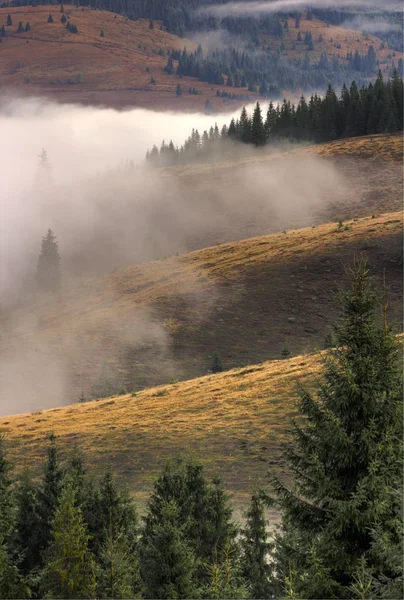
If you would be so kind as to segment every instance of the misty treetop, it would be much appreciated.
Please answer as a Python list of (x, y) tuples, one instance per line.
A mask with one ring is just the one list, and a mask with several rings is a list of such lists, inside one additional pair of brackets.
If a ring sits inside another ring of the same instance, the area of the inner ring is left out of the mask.
[(47, 234), (42, 238), (41, 249), (37, 266), (36, 277), (37, 289), (41, 292), (56, 292), (60, 290), (61, 280), (60, 256), (58, 248), (58, 242), (52, 230), (48, 229)]
[(163, 141), (159, 150), (155, 145), (146, 155), (147, 162), (158, 166), (200, 160), (224, 153), (231, 148), (231, 142), (239, 142), (256, 146), (261, 146), (285, 139), (295, 141), (323, 142), (348, 137), (399, 131), (403, 129), (403, 80), (395, 70), (392, 78), (385, 81), (380, 73), (376, 81), (359, 89), (354, 80), (349, 88), (344, 85), (341, 90), (339, 98), (330, 84), (323, 98), (315, 93), (308, 101), (303, 95), (296, 106), (286, 99), (276, 106), (271, 102), (264, 114), (258, 101), (252, 115), (248, 114), (246, 108), (242, 109), (239, 119), (233, 119), (219, 131), (217, 125), (201, 135), (195, 128), (182, 147), (176, 149), (171, 141), (168, 145)]

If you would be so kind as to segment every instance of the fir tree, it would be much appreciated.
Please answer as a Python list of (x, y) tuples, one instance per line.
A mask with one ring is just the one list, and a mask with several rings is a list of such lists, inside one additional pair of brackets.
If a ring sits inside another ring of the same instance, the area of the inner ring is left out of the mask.
[(7, 26), (11, 26), (12, 24), (12, 19), (10, 14), (8, 14), (7, 19)]
[(149, 24), (149, 29), (153, 30), (154, 28), (154, 23), (152, 19), (150, 19)]
[(180, 84), (177, 84), (176, 91), (176, 96), (178, 97), (182, 95), (182, 88)]
[(254, 145), (259, 146), (264, 145), (266, 141), (266, 134), (264, 125), (262, 117), (261, 108), (258, 101), (254, 110), (252, 121), (251, 134), (251, 141)]
[[(294, 573), (294, 593), (299, 597), (322, 598), (349, 598), (358, 573), (365, 566), (372, 578), (382, 581), (392, 575), (388, 570), (388, 565), (382, 566), (372, 550), (372, 528), (392, 545), (399, 543), (398, 529), (402, 530), (401, 508), (391, 492), (393, 486), (402, 487), (402, 383), (398, 365), (396, 341), (385, 321), (377, 319), (378, 299), (372, 288), (366, 260), (362, 257), (349, 272), (352, 286), (341, 293), (343, 314), (335, 329), (337, 347), (329, 352), (323, 384), (318, 388), (317, 397), (307, 390), (302, 390), (300, 407), (305, 419), (294, 424), (293, 442), (288, 449), (289, 463), (295, 478), (295, 487), (289, 490), (278, 479), (273, 479), (277, 500), (282, 512), (282, 529), (276, 540), (277, 556), (276, 569), (284, 586)], [(398, 518), (401, 527), (391, 527)]]
[(194, 577), (196, 562), (193, 550), (187, 542), (185, 534), (187, 524), (181, 522), (180, 509), (174, 500), (162, 502), (159, 522), (148, 528), (147, 534), (143, 538), (140, 551), (142, 577), (145, 584), (145, 594), (146, 598), (160, 599), (167, 598), (185, 599), (194, 597), (195, 593)]
[(223, 366), (221, 358), (218, 352), (216, 350), (213, 354), (212, 358), (210, 371), (215, 374), (223, 371)]
[(100, 552), (97, 568), (97, 597), (100, 598), (110, 599), (114, 598), (121, 599), (129, 599), (137, 597), (134, 587), (134, 573), (138, 573), (138, 566), (135, 555), (131, 551), (123, 534), (114, 535), (111, 524), (106, 541)]
[(41, 551), (42, 534), (39, 507), (38, 491), (33, 481), (32, 476), (29, 472), (24, 472), (16, 492), (16, 503), (17, 507), (15, 529), (13, 539), (13, 544), (21, 558), (19, 567), (23, 575), (28, 575), (38, 565)]
[(66, 23), (67, 19), (66, 15), (63, 13), (60, 19), (60, 20), (62, 24)]
[(17, 565), (12, 553), (9, 552), (8, 546), (4, 541), (0, 533), (0, 598), (13, 599), (31, 598), (31, 592), (29, 587), (20, 573)]
[(251, 594), (251, 589), (241, 572), (241, 568), (239, 562), (239, 550), (237, 546), (229, 544), (226, 548), (224, 553), (224, 557), (220, 563), (216, 558), (212, 564), (208, 566), (209, 580), (208, 584), (202, 588), (202, 598), (213, 600), (226, 600), (254, 598), (260, 598)]
[(14, 512), (15, 514), (12, 490), (12, 481), (10, 475), (10, 465), (6, 457), (5, 444), (5, 438), (3, 434), (0, 434), (0, 534), (2, 542), (6, 544), (8, 543), (12, 532), (14, 521)]
[(95, 598), (96, 587), (95, 578), (95, 565), (93, 557), (88, 548), (88, 535), (82, 517), (80, 508), (76, 506), (74, 489), (69, 481), (64, 486), (60, 500), (60, 504), (56, 512), (52, 526), (52, 542), (46, 553), (46, 563), (41, 575), (41, 588), (46, 597), (66, 599)]
[(105, 37), (104, 31), (102, 28), (100, 32), (100, 37)]
[(264, 508), (262, 499), (260, 493), (258, 492), (252, 496), (250, 506), (246, 515), (246, 524), (243, 534), (242, 540), (243, 558), (242, 562), (245, 579), (249, 582), (251, 589), (251, 598), (271, 598), (272, 592), (270, 583), (271, 569), (269, 562), (269, 554), (272, 547), (268, 542), (268, 538), (266, 528), (267, 522), (264, 515)]
[(30, 26), (29, 22), (27, 22), (25, 28), (25, 32), (31, 31), (30, 30)]
[(54, 22), (53, 19), (52, 15), (50, 12), (47, 20), (48, 23), (52, 23)]
[(40, 521), (40, 536), (39, 547), (41, 552), (47, 547), (51, 539), (51, 529), (57, 507), (61, 496), (63, 473), (59, 464), (58, 451), (54, 434), (51, 434), (47, 451), (47, 460), (45, 466), (44, 478), (39, 491), (39, 503), (38, 510)]
[(17, 33), (25, 32), (24, 31), (24, 29), (22, 21), (19, 21), (18, 27), (17, 29)]
[(2, 37), (6, 37), (6, 30), (4, 24), (3, 24), (0, 29), (0, 36)]
[(60, 266), (60, 257), (58, 249), (58, 243), (54, 234), (50, 228), (46, 235), (42, 239), (41, 253), (40, 253), (37, 267), (36, 278), (37, 287), (39, 291), (48, 292), (57, 292), (60, 288), (61, 279)]

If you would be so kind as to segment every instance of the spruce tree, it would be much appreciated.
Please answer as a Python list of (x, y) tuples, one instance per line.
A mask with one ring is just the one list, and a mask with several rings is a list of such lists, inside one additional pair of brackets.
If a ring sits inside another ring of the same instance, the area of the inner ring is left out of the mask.
[(145, 586), (145, 598), (161, 599), (170, 598), (183, 599), (195, 597), (194, 575), (196, 566), (196, 561), (193, 550), (186, 540), (186, 533), (187, 523), (181, 523), (180, 509), (174, 500), (162, 502), (159, 522), (148, 528), (147, 535), (143, 536), (140, 548), (141, 570), (142, 576)]
[(176, 91), (177, 98), (178, 97), (182, 95), (182, 88), (180, 84), (177, 84)]
[(52, 542), (46, 553), (46, 559), (45, 566), (41, 574), (41, 589), (45, 597), (67, 599), (95, 598), (96, 589), (95, 574), (95, 565), (93, 557), (88, 548), (88, 541), (89, 537), (82, 517), (80, 508), (76, 506), (74, 487), (68, 480), (63, 488), (59, 506), (56, 511), (52, 526)]
[(7, 26), (11, 26), (12, 24), (12, 19), (10, 14), (8, 14), (7, 19)]
[(266, 134), (264, 125), (262, 117), (261, 108), (258, 101), (254, 110), (252, 121), (251, 132), (251, 142), (257, 146), (261, 146), (265, 144), (266, 140)]
[(65, 14), (63, 13), (60, 19), (61, 23), (63, 24), (67, 22), (67, 18)]
[(220, 356), (218, 352), (216, 350), (213, 354), (211, 364), (211, 372), (215, 374), (223, 371), (223, 364)]
[(48, 23), (52, 23), (54, 22), (53, 19), (52, 15), (50, 12), (47, 20)]
[(9, 542), (13, 527), (15, 515), (14, 499), (12, 489), (12, 480), (10, 474), (11, 467), (6, 456), (6, 444), (4, 435), (0, 433), (0, 534), (2, 541), (6, 544)]
[(11, 599), (31, 598), (31, 592), (27, 583), (20, 573), (14, 557), (12, 553), (10, 553), (8, 546), (4, 541), (0, 533), (0, 598)]
[(134, 585), (134, 573), (138, 571), (138, 566), (136, 557), (131, 551), (123, 534), (114, 534), (111, 526), (104, 546), (101, 548), (97, 568), (97, 597), (108, 599), (128, 599), (137, 597)]
[(30, 30), (30, 26), (29, 22), (27, 22), (25, 28), (25, 32), (29, 32)]
[(335, 328), (337, 347), (329, 351), (325, 366), (324, 381), (319, 387), (316, 395), (306, 389), (301, 392), (300, 409), (304, 419), (294, 423), (292, 442), (286, 451), (296, 484), (290, 489), (277, 479), (273, 479), (277, 502), (282, 512), (282, 527), (276, 541), (277, 572), (284, 590), (292, 576), (294, 593), (299, 597), (322, 598), (355, 598), (352, 590), (359, 572), (366, 566), (368, 575), (381, 582), (396, 574), (389, 572), (388, 564), (382, 565), (373, 550), (374, 542), (372, 530), (377, 530), (380, 539), (388, 539), (391, 546), (398, 546), (402, 529), (402, 508), (392, 492), (393, 488), (402, 489), (402, 381), (399, 369), (397, 343), (385, 320), (378, 318), (378, 295), (373, 291), (366, 259), (361, 257), (348, 272), (351, 281), (350, 287), (341, 292), (342, 316)]
[(62, 490), (63, 473), (59, 463), (58, 451), (54, 434), (50, 434), (49, 443), (47, 450), (47, 458), (43, 481), (39, 491), (39, 503), (38, 510), (40, 522), (40, 538), (39, 545), (40, 553), (46, 549), (51, 539), (51, 529), (57, 507), (58, 507)]
[(24, 29), (22, 21), (19, 21), (18, 27), (17, 29), (17, 33), (21, 33), (24, 32)]
[(16, 503), (17, 507), (16, 516), (15, 530), (13, 538), (13, 544), (21, 558), (19, 568), (24, 575), (28, 575), (40, 563), (41, 544), (42, 538), (41, 521), (39, 511), (39, 505), (38, 492), (37, 488), (33, 482), (32, 475), (25, 471), (22, 476), (16, 492)]
[(61, 279), (60, 266), (60, 257), (58, 249), (58, 243), (52, 230), (50, 228), (46, 235), (42, 239), (41, 252), (38, 261), (36, 276), (37, 287), (39, 291), (46, 292), (57, 292), (60, 288)]
[(269, 562), (269, 554), (272, 547), (268, 541), (268, 537), (266, 529), (267, 523), (265, 518), (263, 501), (259, 492), (257, 492), (252, 496), (250, 505), (246, 515), (246, 525), (243, 531), (242, 543), (243, 555), (242, 563), (244, 576), (251, 586), (251, 598), (270, 598), (272, 593), (270, 582), (271, 570)]
[(212, 564), (208, 565), (208, 583), (201, 588), (202, 592), (202, 597), (211, 600), (226, 600), (254, 598), (261, 598), (261, 596), (254, 596), (249, 585), (242, 575), (239, 559), (239, 550), (238, 545), (229, 545), (225, 548), (224, 557), (220, 563), (216, 558)]

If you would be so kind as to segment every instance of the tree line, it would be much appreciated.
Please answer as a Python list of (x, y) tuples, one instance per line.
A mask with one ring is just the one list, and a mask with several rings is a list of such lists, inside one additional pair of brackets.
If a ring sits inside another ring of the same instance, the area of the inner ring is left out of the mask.
[[(318, 61), (313, 61), (310, 57), (310, 50), (307, 46), (305, 57), (292, 60), (285, 57), (281, 48), (274, 51), (269, 48), (264, 52), (257, 52), (257, 47), (247, 48), (242, 51), (229, 47), (225, 49), (203, 53), (201, 45), (193, 52), (174, 50), (170, 52), (165, 70), (169, 74), (194, 77), (203, 82), (237, 88), (247, 88), (251, 92), (258, 92), (262, 96), (278, 96), (283, 88), (293, 91), (297, 89), (306, 90), (325, 88), (330, 81), (335, 85), (340, 85), (345, 81), (355, 79), (358, 84), (365, 83), (368, 77), (377, 74), (378, 62), (374, 47), (370, 45), (366, 54), (361, 55), (358, 50), (342, 55), (335, 53), (331, 56), (322, 51)], [(306, 32), (306, 36), (310, 34), (308, 44), (301, 38), (301, 46), (311, 44), (314, 48), (310, 32)], [(403, 62), (400, 58), (397, 63), (397, 70), (402, 76)], [(173, 60), (178, 61), (175, 67)]]
[(208, 132), (204, 131), (202, 135), (195, 128), (180, 149), (171, 142), (167, 145), (164, 141), (159, 149), (155, 146), (146, 154), (146, 159), (149, 164), (160, 166), (203, 159), (232, 149), (232, 142), (238, 142), (259, 146), (285, 139), (299, 141), (323, 142), (348, 137), (398, 131), (403, 130), (403, 80), (395, 70), (392, 78), (384, 80), (380, 72), (376, 82), (359, 88), (354, 80), (349, 88), (343, 84), (339, 98), (330, 84), (324, 97), (315, 94), (307, 101), (303, 95), (296, 106), (286, 99), (282, 103), (276, 106), (271, 102), (264, 117), (258, 101), (252, 115), (243, 107), (239, 119), (233, 119), (219, 131), (217, 125)]
[[(6, 455), (6, 439), (0, 437), (0, 598), (262, 598), (310, 598), (314, 599), (399, 598), (403, 596), (402, 533), (403, 434), (402, 383), (397, 342), (386, 320), (386, 306), (373, 286), (365, 256), (360, 258), (347, 272), (349, 279), (340, 296), (342, 313), (334, 329), (334, 347), (324, 356), (324, 376), (314, 390), (300, 389), (299, 415), (294, 421), (285, 450), (292, 481), (290, 485), (269, 473), (267, 486), (254, 492), (242, 526), (236, 523), (229, 498), (219, 478), (208, 479), (201, 464), (191, 459), (171, 459), (156, 479), (142, 520), (128, 491), (118, 485), (110, 467), (98, 481), (91, 477), (78, 447), (62, 462), (57, 438), (50, 434), (42, 476), (37, 481), (28, 471), (15, 479)], [(277, 506), (282, 520), (269, 536), (265, 508)]]

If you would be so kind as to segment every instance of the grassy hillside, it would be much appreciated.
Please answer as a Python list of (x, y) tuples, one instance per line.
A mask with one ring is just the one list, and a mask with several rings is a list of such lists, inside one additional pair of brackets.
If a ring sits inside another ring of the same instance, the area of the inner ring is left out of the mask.
[[(403, 193), (402, 161), (403, 157), (403, 138), (401, 134), (366, 136), (346, 139), (315, 145), (273, 148), (269, 146), (263, 151), (249, 154), (247, 150), (237, 158), (229, 160), (217, 160), (214, 164), (186, 165), (161, 170), (167, 177), (170, 185), (176, 185), (185, 190), (192, 190), (191, 196), (198, 205), (205, 204), (208, 210), (215, 211), (223, 202), (223, 194), (240, 200), (232, 207), (232, 218), (224, 225), (219, 235), (214, 234), (214, 226), (209, 235), (201, 239), (194, 237), (195, 248), (275, 231), (334, 221), (364, 217), (369, 215), (401, 210)], [(320, 199), (312, 204), (299, 202), (299, 197), (304, 196), (305, 188), (299, 185), (299, 178), (316, 181), (316, 171), (322, 190)], [(285, 211), (274, 211), (272, 207), (274, 190), (270, 182), (279, 176), (280, 180), (274, 191), (280, 190), (285, 196), (282, 202)], [(324, 177), (320, 164), (310, 165), (310, 158), (321, 158), (333, 170)], [(266, 184), (262, 192), (257, 182), (261, 180)], [(289, 191), (296, 196), (295, 203), (289, 196)], [(288, 173), (293, 173), (290, 182)], [(249, 203), (244, 201), (249, 196)]]
[[(224, 104), (216, 98), (217, 86), (199, 82), (192, 78), (184, 77), (181, 81), (184, 93), (178, 98), (175, 93), (179, 79), (168, 75), (163, 70), (168, 58), (158, 52), (186, 47), (192, 50), (196, 47), (194, 43), (161, 30), (157, 21), (153, 30), (149, 29), (149, 22), (145, 20), (132, 21), (121, 15), (84, 7), (65, 6), (65, 13), (70, 22), (78, 27), (79, 34), (70, 33), (60, 21), (60, 5), (51, 6), (0, 8), (0, 27), (3, 23), (6, 27), (6, 37), (2, 39), (0, 57), (1, 90), (17, 90), (24, 94), (45, 94), (61, 101), (71, 101), (120, 107), (130, 105), (159, 109), (192, 110), (202, 110), (208, 98), (222, 110), (228, 106), (234, 109), (234, 103)], [(31, 24), (28, 32), (16, 33), (19, 21)], [(186, 92), (190, 86), (196, 87), (201, 95), (190, 95)], [(12, 16), (13, 26), (7, 26), (6, 21), (8, 13)], [(49, 12), (53, 17), (54, 23), (47, 23)], [(102, 29), (105, 37), (99, 36)], [(153, 77), (156, 84), (150, 82)]]
[[(26, 380), (33, 376), (32, 358), (44, 351), (45, 365), (60, 356), (64, 378), (68, 381), (62, 403), (77, 401), (79, 395), (106, 395), (122, 389), (135, 390), (173, 380), (181, 380), (206, 374), (210, 367), (212, 353), (219, 350), (226, 368), (234, 368), (280, 357), (285, 342), (293, 355), (321, 348), (327, 328), (336, 316), (335, 296), (344, 268), (360, 251), (367, 251), (375, 275), (380, 281), (384, 268), (389, 288), (392, 317), (400, 328), (402, 289), (402, 213), (391, 213), (347, 222), (339, 228), (335, 223), (254, 238), (209, 248), (182, 256), (131, 267), (81, 285), (63, 296), (59, 302), (26, 307), (3, 324), (2, 360), (18, 361), (25, 352), (28, 363), (17, 367), (18, 379)], [(47, 395), (49, 407), (54, 405), (53, 380), (40, 392)], [(24, 402), (15, 391), (9, 403)]]
[[(22, 94), (45, 94), (61, 101), (78, 102), (119, 107), (131, 105), (162, 109), (187, 110), (203, 110), (206, 99), (211, 100), (217, 110), (233, 109), (241, 101), (230, 101), (216, 98), (216, 91), (225, 87), (202, 83), (188, 76), (181, 79), (184, 94), (177, 99), (175, 92), (179, 79), (175, 76), (170, 76), (163, 71), (168, 59), (159, 53), (172, 49), (181, 49), (185, 46), (192, 51), (197, 46), (193, 42), (168, 33), (160, 28), (160, 23), (156, 21), (154, 29), (150, 30), (148, 20), (130, 21), (124, 16), (85, 7), (65, 6), (65, 13), (70, 22), (78, 27), (79, 35), (70, 33), (60, 21), (60, 5), (0, 8), (0, 25), (5, 25), (6, 37), (1, 39), (0, 66), (1, 90), (17, 90)], [(380, 40), (375, 36), (336, 26), (329, 26), (315, 18), (310, 22), (303, 17), (300, 28), (303, 38), (306, 31), (311, 31), (316, 48), (310, 54), (311, 62), (317, 62), (322, 52), (327, 52), (330, 58), (336, 55), (343, 64), (347, 51), (367, 53), (369, 45), (373, 45), (382, 70), (386, 75), (390, 70), (393, 59), (396, 63), (403, 54), (381, 47)], [(303, 58), (307, 51), (305, 42), (296, 42), (297, 30), (294, 26), (294, 19), (289, 18), (289, 32), (285, 31), (283, 55), (289, 59)], [(261, 35), (260, 43), (263, 49), (278, 50), (281, 43), (279, 39)], [(16, 33), (19, 21), (31, 24), (28, 32)], [(196, 87), (200, 95), (188, 95), (188, 87)], [(7, 26), (6, 20), (9, 13), (14, 24)], [(54, 23), (47, 23), (49, 12), (53, 17)], [(258, 95), (248, 92), (252, 99)], [(321, 34), (323, 42), (317, 41)], [(102, 29), (105, 37), (99, 36)]]
[(317, 355), (295, 357), (290, 360), (277, 361), (144, 391), (134, 395), (118, 396), (104, 400), (0, 419), (0, 432), (6, 434), (11, 457), (18, 458), (18, 468), (30, 468), (37, 474), (44, 455), (44, 441), (51, 430), (58, 436), (63, 455), (78, 443), (85, 451), (92, 473), (100, 474), (109, 460), (119, 477), (127, 483), (139, 499), (143, 500), (150, 488), (153, 477), (167, 458), (178, 453), (194, 454), (202, 459), (210, 474), (221, 473), (227, 488), (235, 493), (237, 502), (243, 504), (256, 483), (262, 480), (269, 467), (280, 473), (285, 472), (281, 454), (281, 444), (285, 438), (285, 432), (294, 413), (297, 382), (309, 382), (313, 374), (318, 374), (321, 363)]
[[(279, 49), (282, 42), (284, 45), (283, 56), (287, 56), (289, 59), (304, 58), (307, 52), (307, 46), (304, 42), (305, 33), (310, 31), (314, 45), (314, 50), (308, 53), (312, 63), (318, 62), (322, 53), (326, 52), (330, 58), (335, 55), (342, 64), (347, 64), (346, 54), (351, 51), (353, 55), (357, 51), (362, 55), (367, 54), (369, 46), (373, 45), (379, 62), (379, 67), (386, 76), (391, 70), (392, 60), (397, 65), (398, 60), (404, 57), (403, 53), (389, 49), (387, 44), (382, 44), (380, 39), (375, 35), (359, 31), (352, 28), (328, 24), (316, 17), (309, 21), (304, 11), (301, 21), (300, 29), (295, 29), (295, 18), (288, 18), (289, 31), (284, 31), (283, 41), (270, 36), (262, 35), (260, 40), (263, 46), (272, 50)], [(299, 30), (303, 41), (296, 41)]]

